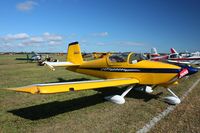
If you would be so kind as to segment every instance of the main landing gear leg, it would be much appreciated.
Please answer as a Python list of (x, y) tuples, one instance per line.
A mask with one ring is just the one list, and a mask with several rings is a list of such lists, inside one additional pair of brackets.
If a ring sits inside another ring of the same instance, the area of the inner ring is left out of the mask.
[(171, 104), (175, 105), (180, 103), (181, 102), (180, 98), (176, 95), (168, 88), (166, 89), (174, 96), (168, 96), (164, 98), (164, 101), (170, 104)]
[(133, 90), (134, 85), (130, 85), (132, 86), (128, 86), (128, 87), (121, 95), (117, 95), (109, 96), (105, 97), (105, 99), (114, 103), (119, 104), (124, 104), (125, 103), (125, 99), (124, 98), (128, 93), (132, 88)]

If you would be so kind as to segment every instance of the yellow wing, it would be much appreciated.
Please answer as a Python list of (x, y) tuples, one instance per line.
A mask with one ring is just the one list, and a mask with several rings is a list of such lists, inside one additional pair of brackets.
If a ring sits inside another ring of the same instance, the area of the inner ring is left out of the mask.
[(115, 86), (126, 85), (139, 83), (140, 82), (136, 79), (124, 78), (118, 78), (120, 79), (116, 79), (98, 80), (87, 81), (73, 82), (56, 83), (42, 84), (38, 84), (27, 86), (22, 87), (18, 88), (9, 88), (9, 90), (14, 90), (14, 91), (30, 93), (35, 94), (43, 94), (58, 93), (71, 91), (75, 91), (91, 89), (107, 87)]

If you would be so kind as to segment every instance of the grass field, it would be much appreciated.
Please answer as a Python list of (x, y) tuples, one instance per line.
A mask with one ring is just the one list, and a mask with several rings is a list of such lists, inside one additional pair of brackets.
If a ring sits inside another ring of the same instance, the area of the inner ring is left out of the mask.
[[(152, 94), (146, 94), (133, 91), (128, 94), (126, 98), (126, 103), (122, 105), (113, 104), (104, 100), (102, 97), (113, 94), (119, 94), (126, 88), (111, 88), (74, 92), (46, 95), (35, 95), (4, 90), (4, 88), (16, 87), (38, 83), (64, 82), (69, 81), (77, 81), (95, 79), (94, 77), (75, 73), (68, 71), (63, 68), (57, 68), (56, 71), (51, 71), (45, 67), (36, 65), (36, 63), (28, 63), (22, 60), (14, 60), (17, 58), (27, 57), (24, 55), (0, 55), (0, 132), (6, 133), (13, 132), (21, 133), (26, 132), (40, 132), (44, 133), (48, 132), (82, 132), (80, 133), (89, 132), (134, 132), (143, 127), (152, 117), (166, 109), (169, 105), (161, 101), (163, 96), (167, 95), (165, 88), (159, 88)], [(167, 131), (171, 132), (176, 131), (187, 132), (191, 131), (195, 132), (199, 132), (200, 109), (199, 92), (200, 94), (199, 83), (194, 90), (185, 101), (182, 102), (173, 113), (172, 113), (153, 129), (152, 132), (163, 132)], [(177, 95), (181, 96), (196, 80), (200, 78), (200, 74), (198, 73), (186, 80), (182, 79), (177, 87), (172, 87)], [(61, 61), (65, 60), (65, 56), (53, 56)]]

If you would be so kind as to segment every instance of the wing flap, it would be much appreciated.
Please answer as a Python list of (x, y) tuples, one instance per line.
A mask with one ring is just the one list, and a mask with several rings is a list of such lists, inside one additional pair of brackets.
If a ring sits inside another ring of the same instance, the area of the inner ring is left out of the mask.
[(56, 83), (44, 84), (37, 84), (23, 87), (17, 88), (12, 88), (8, 90), (13, 90), (19, 92), (23, 92), (35, 94), (44, 94), (59, 93), (71, 91), (74, 91), (85, 90), (99, 88), (115, 86), (126, 85), (139, 83), (140, 82), (136, 79), (123, 78), (125, 79), (120, 78), (122, 79), (116, 79), (98, 80), (87, 81), (73, 82)]

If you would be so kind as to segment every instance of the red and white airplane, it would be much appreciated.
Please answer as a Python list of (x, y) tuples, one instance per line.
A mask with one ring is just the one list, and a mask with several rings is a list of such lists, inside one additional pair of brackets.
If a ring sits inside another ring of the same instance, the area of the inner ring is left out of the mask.
[(200, 56), (182, 56), (173, 48), (170, 49), (171, 53), (168, 57), (168, 62), (174, 63), (189, 64), (199, 65), (200, 63)]
[(151, 54), (149, 55), (149, 59), (155, 61), (165, 61), (171, 63), (187, 64), (191, 65), (192, 64), (199, 65), (200, 63), (200, 56), (186, 56), (188, 57), (182, 56), (173, 48), (170, 49), (171, 53), (169, 55), (165, 55), (161, 56), (162, 55), (158, 54), (156, 48), (152, 48), (151, 50)]

